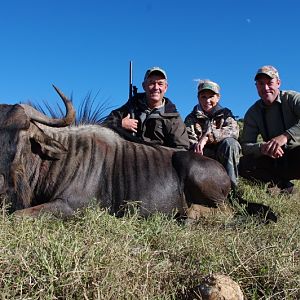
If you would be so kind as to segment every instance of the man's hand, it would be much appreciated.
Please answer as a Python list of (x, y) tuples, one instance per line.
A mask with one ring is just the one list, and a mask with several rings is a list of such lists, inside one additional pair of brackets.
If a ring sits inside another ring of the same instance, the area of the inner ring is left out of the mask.
[(284, 150), (283, 152), (282, 146), (286, 144), (288, 140), (289, 135), (286, 133), (285, 133), (271, 139), (270, 141), (262, 143), (261, 146), (261, 153), (264, 155), (266, 155), (273, 158), (278, 158), (283, 156), (284, 154)]
[(204, 147), (206, 144), (208, 140), (208, 138), (209, 137), (205, 136), (201, 138), (198, 143), (195, 144), (194, 148), (194, 152), (199, 154), (202, 155), (203, 155), (203, 151)]
[(128, 130), (133, 132), (137, 132), (138, 122), (139, 121), (135, 119), (131, 119), (130, 116), (130, 114), (129, 114), (124, 118), (122, 120), (122, 127)]

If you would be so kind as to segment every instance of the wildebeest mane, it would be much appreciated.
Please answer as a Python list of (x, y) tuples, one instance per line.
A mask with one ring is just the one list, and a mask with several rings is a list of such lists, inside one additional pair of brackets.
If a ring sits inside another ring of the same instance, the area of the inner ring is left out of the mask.
[[(100, 102), (96, 104), (96, 100), (99, 93), (99, 90), (94, 97), (92, 94), (90, 91), (79, 104), (79, 106), (76, 110), (76, 115), (75, 122), (72, 126), (85, 125), (98, 125), (106, 127), (106, 125), (104, 125), (104, 121), (107, 117), (106, 111), (111, 111), (112, 107), (108, 105), (108, 101), (107, 100)], [(43, 104), (36, 104), (28, 100), (27, 104), (31, 105), (36, 109), (44, 114), (49, 114), (53, 118), (62, 118), (64, 115), (64, 110), (60, 103), (56, 103), (56, 109), (47, 101), (43, 101)], [(120, 136), (124, 139), (133, 142), (148, 145), (154, 147), (160, 144), (153, 142), (149, 142), (145, 141), (126, 130), (120, 127), (107, 127), (114, 131)], [(70, 100), (73, 102), (72, 96), (71, 94)]]
[[(101, 125), (107, 116), (106, 112), (111, 110), (112, 107), (108, 104), (108, 100), (106, 100), (96, 103), (97, 98), (99, 93), (99, 90), (93, 97), (91, 90), (80, 102), (78, 108), (76, 111), (76, 116), (74, 125), (92, 125), (94, 124)], [(52, 104), (51, 104), (46, 100), (41, 102), (43, 104), (38, 104), (28, 101), (27, 104), (31, 105), (36, 109), (44, 114), (49, 114), (53, 118), (62, 118), (64, 115), (64, 109), (61, 105), (61, 103), (56, 103), (56, 107), (54, 109)], [(70, 99), (74, 106), (73, 100), (71, 95)]]

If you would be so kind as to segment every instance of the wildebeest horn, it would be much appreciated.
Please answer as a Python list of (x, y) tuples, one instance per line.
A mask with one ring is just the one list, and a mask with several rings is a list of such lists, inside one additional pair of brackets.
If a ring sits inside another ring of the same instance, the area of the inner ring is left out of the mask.
[(53, 85), (54, 88), (64, 102), (66, 109), (66, 114), (64, 118), (53, 118), (49, 117), (33, 108), (32, 106), (24, 104), (20, 105), (24, 108), (26, 114), (30, 119), (45, 125), (53, 127), (65, 127), (69, 125), (74, 121), (75, 117), (75, 110), (73, 106), (71, 101), (55, 86)]

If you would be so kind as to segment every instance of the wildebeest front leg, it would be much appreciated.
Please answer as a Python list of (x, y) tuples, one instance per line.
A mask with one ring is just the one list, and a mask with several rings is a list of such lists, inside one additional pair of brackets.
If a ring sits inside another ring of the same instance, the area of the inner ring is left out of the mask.
[(178, 152), (173, 155), (173, 165), (177, 172), (181, 181), (187, 203), (189, 207), (186, 212), (188, 219), (196, 220), (204, 216), (210, 216), (220, 209), (226, 208), (227, 196), (230, 190), (230, 180), (225, 170), (221, 164), (214, 160), (191, 152)]
[(66, 218), (71, 216), (74, 214), (74, 210), (64, 201), (60, 199), (59, 199), (52, 202), (50, 202), (27, 208), (20, 210), (15, 211), (13, 215), (20, 216), (28, 216), (35, 217), (45, 213), (50, 214), (56, 217), (62, 218)]

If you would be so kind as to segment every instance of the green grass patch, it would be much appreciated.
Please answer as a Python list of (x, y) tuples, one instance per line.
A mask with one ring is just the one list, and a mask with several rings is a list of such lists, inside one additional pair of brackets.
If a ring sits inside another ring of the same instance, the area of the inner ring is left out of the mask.
[(260, 224), (256, 218), (240, 214), (235, 216), (221, 213), (188, 226), (159, 213), (145, 220), (133, 212), (122, 218), (117, 218), (96, 207), (91, 207), (67, 221), (58, 220), (45, 216), (38, 218), (17, 218), (3, 214), (0, 220), (0, 286), (2, 299), (175, 299), (186, 290), (198, 285), (202, 278), (210, 273), (219, 273), (226, 274), (239, 283), (247, 299), (300, 299), (300, 195), (272, 197), (265, 193), (265, 186), (251, 186), (242, 182), (242, 191), (245, 199), (270, 205), (279, 217), (278, 223)]

